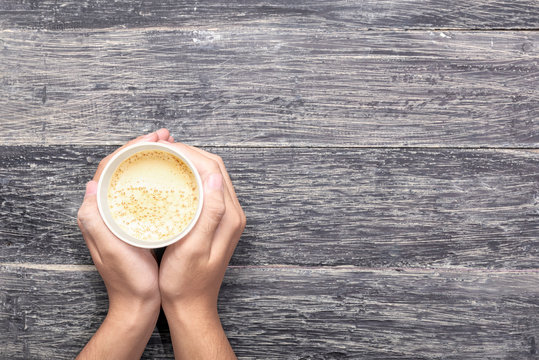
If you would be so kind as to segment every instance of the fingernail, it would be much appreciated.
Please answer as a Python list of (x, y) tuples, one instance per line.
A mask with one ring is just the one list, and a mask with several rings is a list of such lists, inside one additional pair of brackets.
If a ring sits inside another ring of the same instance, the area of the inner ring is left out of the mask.
[(89, 181), (86, 186), (86, 191), (85, 196), (93, 195), (97, 193), (97, 182), (93, 181)]
[(210, 189), (217, 190), (221, 190), (222, 188), (223, 181), (222, 175), (218, 173), (213, 173), (215, 174), (211, 174), (208, 179), (208, 186)]

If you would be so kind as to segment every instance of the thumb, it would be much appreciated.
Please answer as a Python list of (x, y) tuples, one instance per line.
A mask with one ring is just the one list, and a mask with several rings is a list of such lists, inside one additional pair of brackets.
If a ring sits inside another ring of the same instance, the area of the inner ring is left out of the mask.
[(204, 201), (200, 219), (197, 227), (203, 232), (208, 235), (213, 234), (220, 222), (226, 210), (225, 205), (224, 197), (223, 178), (221, 173), (211, 173), (206, 179), (204, 183)]
[(86, 186), (86, 190), (83, 202), (78, 212), (78, 220), (80, 228), (88, 228), (90, 224), (94, 223), (100, 215), (99, 215), (97, 207), (97, 182), (92, 180), (88, 182)]
[(92, 180), (88, 182), (86, 186), (86, 191), (84, 199), (86, 200), (88, 198), (96, 195), (97, 194), (97, 190), (98, 184), (96, 181)]

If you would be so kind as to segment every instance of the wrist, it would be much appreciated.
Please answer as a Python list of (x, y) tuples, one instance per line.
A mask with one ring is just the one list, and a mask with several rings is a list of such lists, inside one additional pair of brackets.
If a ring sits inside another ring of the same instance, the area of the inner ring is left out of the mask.
[(177, 301), (171, 302), (163, 301), (163, 309), (169, 326), (175, 354), (177, 358), (194, 359), (192, 358), (224, 359), (236, 359), (222, 326), (220, 318), (218, 314), (216, 305), (207, 305), (200, 302), (195, 302)]
[(109, 300), (109, 307), (107, 317), (110, 321), (127, 328), (150, 327), (153, 329), (159, 315), (160, 309), (160, 298), (142, 299), (127, 299), (113, 298)]
[(173, 319), (181, 323), (191, 323), (189, 324), (205, 322), (203, 323), (219, 321), (219, 318), (216, 305), (210, 301), (204, 301), (190, 300), (192, 301), (173, 299), (168, 299), (164, 297), (163, 299), (162, 306), (167, 319)]
[(109, 303), (109, 310), (105, 319), (95, 334), (76, 359), (131, 359), (140, 358), (149, 339), (155, 327), (159, 313), (159, 305), (151, 304), (147, 302), (137, 302), (139, 303), (121, 301), (117, 298), (113, 298)]
[(217, 311), (217, 299), (218, 293), (198, 291), (193, 291), (173, 292), (167, 291), (162, 288), (160, 290), (160, 297), (163, 309), (164, 310), (169, 309), (182, 312), (188, 310), (191, 312), (196, 311), (194, 312), (212, 313)]

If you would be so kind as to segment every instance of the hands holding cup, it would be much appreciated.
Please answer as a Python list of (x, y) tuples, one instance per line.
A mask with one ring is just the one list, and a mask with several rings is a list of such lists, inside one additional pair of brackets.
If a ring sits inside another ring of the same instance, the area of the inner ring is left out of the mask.
[[(165, 128), (155, 132), (131, 141), (101, 161), (93, 180), (88, 183), (85, 197), (78, 214), (78, 223), (97, 269), (104, 280), (109, 297), (109, 311), (102, 325), (79, 355), (80, 359), (96, 357), (100, 358), (129, 359), (140, 357), (153, 330), (162, 304), (169, 325), (176, 358), (235, 358), (221, 325), (217, 312), (217, 296), (228, 264), (245, 226), (246, 220), (221, 157), (181, 143), (175, 143)], [(100, 215), (97, 203), (97, 183), (104, 169), (113, 156), (128, 146), (141, 142), (156, 142), (175, 147), (190, 160), (200, 175), (204, 196), (199, 218), (184, 237), (166, 248), (159, 267), (151, 250), (133, 246), (121, 240), (110, 231)]]

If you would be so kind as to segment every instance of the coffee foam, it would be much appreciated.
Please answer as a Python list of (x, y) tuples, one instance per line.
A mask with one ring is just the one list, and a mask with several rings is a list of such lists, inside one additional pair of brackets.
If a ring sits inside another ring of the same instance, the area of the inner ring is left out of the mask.
[(182, 232), (189, 224), (195, 215), (198, 207), (198, 187), (194, 174), (182, 160), (173, 154), (159, 150), (145, 150), (134, 154), (120, 164), (112, 176), (107, 195), (108, 204), (113, 218), (123, 230), (132, 236), (140, 240), (154, 242), (166, 240)]

